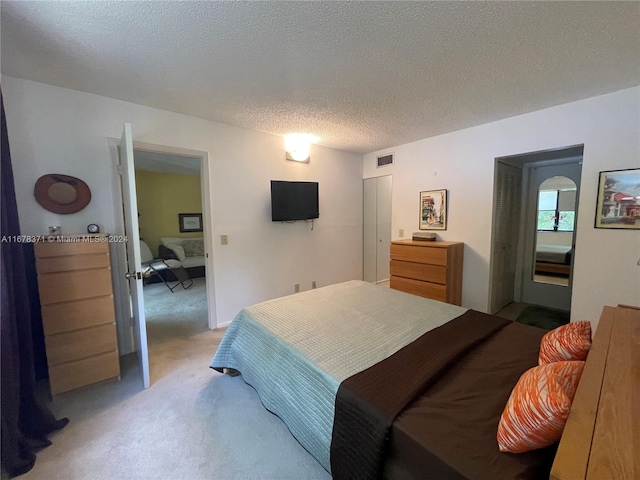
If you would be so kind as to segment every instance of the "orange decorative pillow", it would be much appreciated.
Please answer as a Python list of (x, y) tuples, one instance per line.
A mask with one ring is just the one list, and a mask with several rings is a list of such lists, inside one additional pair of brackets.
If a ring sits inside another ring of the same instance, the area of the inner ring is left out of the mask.
[(561, 361), (534, 367), (525, 372), (520, 378), (513, 390), (501, 416), (497, 434), (498, 445), (501, 452), (522, 453), (551, 445), (560, 439), (566, 422), (585, 362), (581, 361)]
[(577, 360), (582, 361), (586, 359), (591, 346), (591, 325), (589, 321), (577, 321), (562, 326), (552, 330), (543, 336), (540, 346), (539, 361), (539, 365), (552, 362)]

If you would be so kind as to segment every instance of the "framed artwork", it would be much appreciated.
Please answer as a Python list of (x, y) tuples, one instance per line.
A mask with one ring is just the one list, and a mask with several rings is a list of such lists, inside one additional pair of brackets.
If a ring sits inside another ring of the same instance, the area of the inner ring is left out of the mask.
[(635, 229), (640, 230), (640, 169), (625, 169), (627, 170), (604, 171), (600, 172), (599, 178), (595, 224), (595, 228), (623, 229)]
[(420, 209), (419, 230), (446, 230), (447, 226), (447, 189), (441, 190), (433, 190), (420, 192)]
[(180, 213), (179, 216), (179, 222), (180, 232), (203, 232), (202, 213)]

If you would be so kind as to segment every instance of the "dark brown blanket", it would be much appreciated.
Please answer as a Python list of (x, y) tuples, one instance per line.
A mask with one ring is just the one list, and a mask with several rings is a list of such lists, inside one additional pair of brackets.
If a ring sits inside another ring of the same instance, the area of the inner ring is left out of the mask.
[(498, 422), (511, 391), (522, 373), (537, 364), (540, 341), (546, 330), (514, 322), (499, 331), (469, 353), (397, 417), (392, 426), (390, 444), (385, 463), (384, 478), (410, 480), (443, 479), (488, 480), (538, 479), (548, 478), (555, 453), (555, 446), (518, 455), (499, 452), (496, 437)]
[[(336, 398), (336, 405), (331, 447), (331, 471), (334, 479), (375, 479), (382, 475), (390, 428), (397, 415), (471, 350), (511, 322), (507, 320), (471, 310), (461, 316), (429, 332), (383, 361), (347, 379), (340, 385)], [(384, 388), (380, 388), (382, 379)]]

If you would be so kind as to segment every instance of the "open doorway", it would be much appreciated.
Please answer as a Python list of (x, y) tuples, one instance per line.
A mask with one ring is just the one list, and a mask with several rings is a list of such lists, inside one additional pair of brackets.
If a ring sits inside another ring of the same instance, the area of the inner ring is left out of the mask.
[(202, 158), (134, 148), (135, 179), (141, 252), (143, 267), (148, 275), (144, 282), (143, 290), (151, 380), (156, 381), (170, 370), (176, 343), (182, 345), (196, 335), (209, 329), (206, 283), (207, 279), (204, 237), (206, 218), (203, 214), (204, 201), (201, 189), (202, 181)]
[(520, 310), (532, 305), (568, 312), (571, 306), (572, 277), (575, 246), (578, 240), (575, 236), (575, 221), (577, 217), (583, 145), (497, 158), (494, 188), (494, 203), (491, 264), (490, 313), (496, 313), (513, 304)]
[[(107, 142), (113, 159), (114, 169), (118, 173), (112, 178), (113, 197), (122, 207), (115, 210), (113, 235), (121, 235), (126, 241), (111, 243), (114, 298), (117, 322), (118, 344), (121, 357), (121, 368), (126, 365), (139, 373), (144, 389), (151, 385), (147, 328), (144, 304), (144, 270), (142, 266), (139, 215), (136, 186), (134, 150), (173, 155), (179, 164), (183, 157), (192, 157), (200, 161), (200, 189), (202, 218), (201, 222), (204, 241), (205, 273), (205, 298), (199, 302), (207, 306), (208, 328), (213, 329), (217, 327), (215, 304), (215, 287), (213, 275), (205, 272), (213, 272), (212, 243), (212, 229), (208, 223), (211, 217), (210, 207), (211, 203), (209, 160), (207, 152), (175, 147), (133, 141), (132, 126), (125, 122), (121, 139), (109, 138)], [(188, 344), (194, 340), (193, 336), (186, 342), (182, 339), (178, 339), (179, 348), (174, 350), (179, 356), (189, 351)], [(159, 368), (155, 368), (152, 376), (154, 381), (163, 376), (167, 363)], [(184, 225), (188, 227), (195, 221), (192, 214)], [(152, 258), (157, 253), (149, 253)], [(164, 357), (172, 357), (170, 352)], [(173, 190), (171, 186), (167, 190)]]

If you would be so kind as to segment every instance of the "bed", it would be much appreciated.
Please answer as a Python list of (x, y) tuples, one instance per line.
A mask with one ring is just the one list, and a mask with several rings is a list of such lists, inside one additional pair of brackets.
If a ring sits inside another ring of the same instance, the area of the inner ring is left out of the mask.
[(495, 439), (498, 420), (511, 391), (522, 373), (536, 364), (540, 340), (546, 331), (470, 310), (359, 281), (352, 281), (273, 300), (244, 309), (231, 323), (210, 365), (218, 371), (239, 371), (246, 382), (255, 388), (266, 408), (279, 416), (302, 445), (336, 478), (467, 478), (548, 478), (557, 446), (517, 455), (498, 453)]
[(536, 245), (536, 255), (535, 272), (538, 273), (569, 275), (573, 250), (572, 246), (550, 245)]

